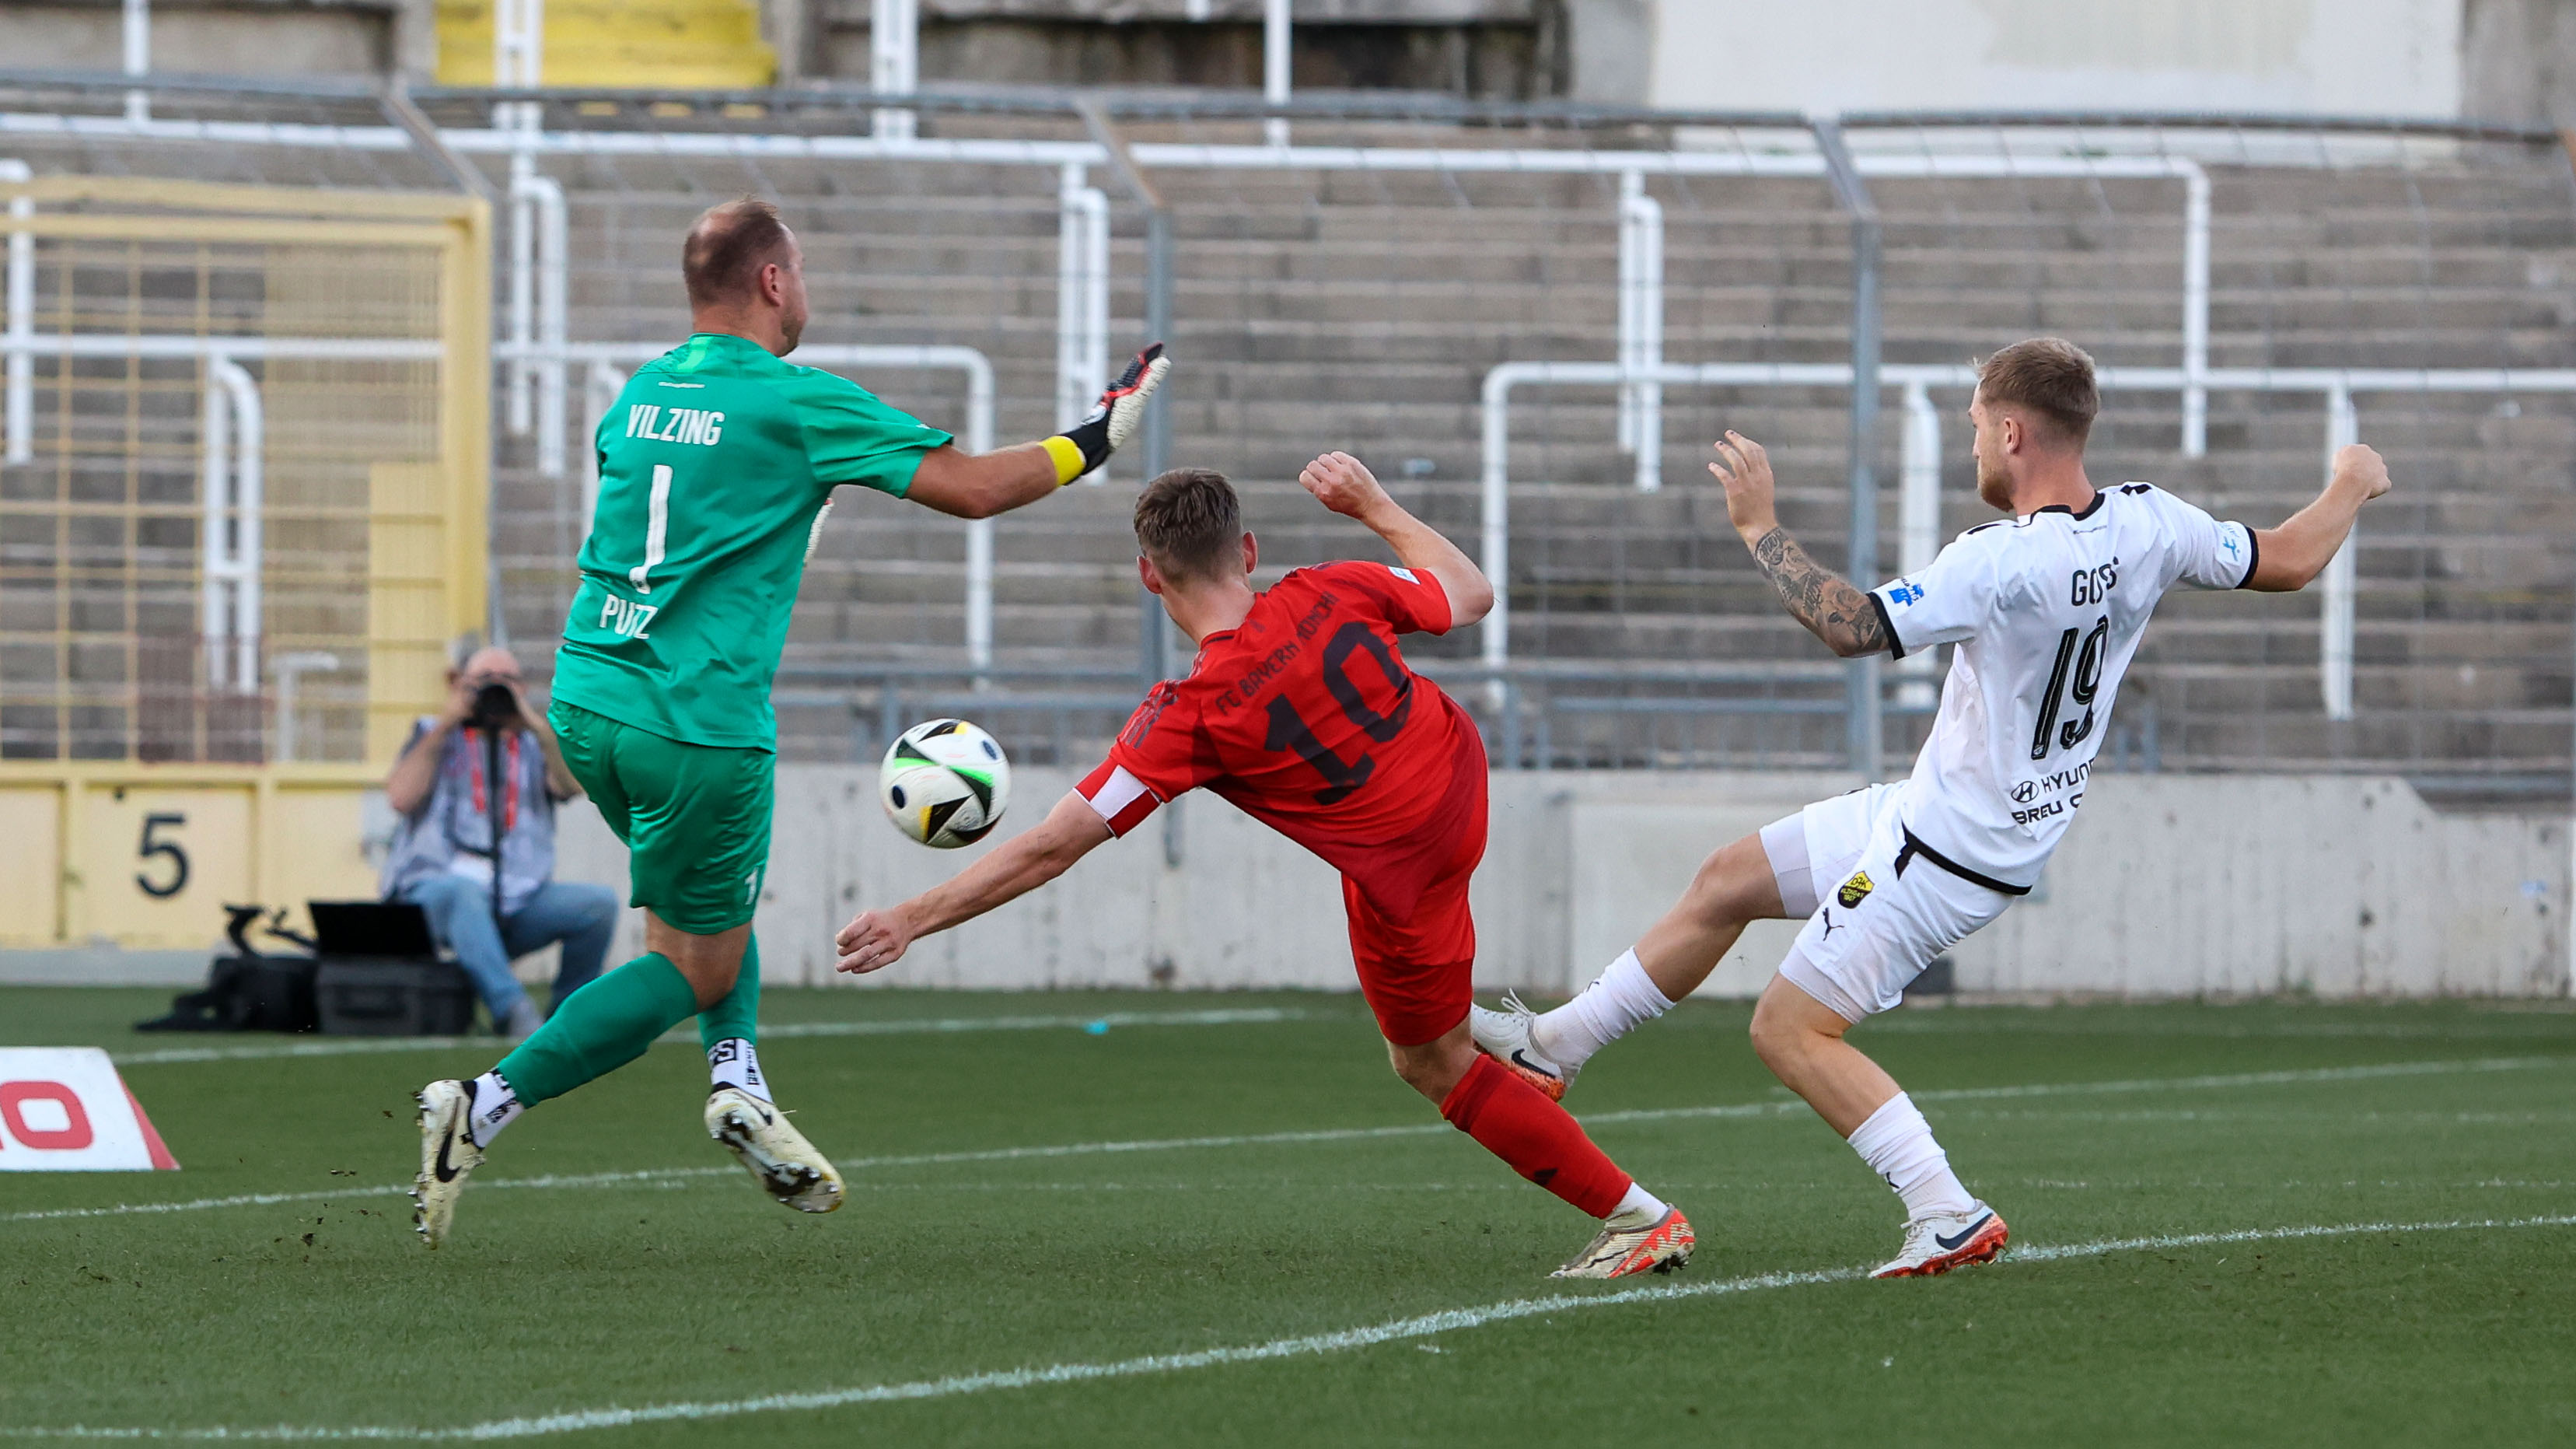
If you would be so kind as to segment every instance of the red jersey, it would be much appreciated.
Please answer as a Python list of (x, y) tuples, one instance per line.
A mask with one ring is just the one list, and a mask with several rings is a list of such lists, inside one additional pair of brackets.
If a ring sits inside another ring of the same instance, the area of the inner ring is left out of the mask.
[(1463, 831), (1481, 822), (1487, 760), (1475, 724), (1436, 685), (1408, 670), (1396, 645), (1399, 633), (1446, 633), (1452, 610), (1440, 583), (1428, 573), (1348, 560), (1295, 571), (1261, 594), (1241, 626), (1206, 636), (1188, 677), (1159, 684), (1140, 705), (1103, 762), (1077, 789), (1118, 835), (1128, 833), (1163, 802), (1203, 785), (1337, 867), (1378, 909), (1399, 917), (1409, 914), (1426, 886), (1454, 864)]

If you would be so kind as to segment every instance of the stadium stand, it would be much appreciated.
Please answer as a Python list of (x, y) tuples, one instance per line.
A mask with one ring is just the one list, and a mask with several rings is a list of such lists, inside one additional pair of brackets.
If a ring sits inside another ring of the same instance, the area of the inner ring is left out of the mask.
[[(1348, 541), (1311, 517), (1289, 479), (1318, 446), (1351, 442), (1453, 530), (1475, 527), (1479, 379), (1504, 360), (1613, 356), (1617, 276), (1614, 178), (1165, 172), (1179, 237), (1176, 349), (1192, 366), (1174, 398), (1174, 458), (1213, 463), (1243, 479), (1275, 565), (1311, 560)], [(2313, 613), (2221, 597), (2178, 600), (2137, 675), (2128, 719), (2162, 767), (2395, 765), (2429, 777), (2495, 757), (2537, 776), (2565, 756), (2567, 561), (2559, 544), (2572, 442), (2567, 411), (2548, 397), (2366, 398), (2363, 426), (2407, 471), (2409, 498), (2373, 521), (2361, 553), (2356, 722), (2321, 717)], [(2212, 362), (2219, 366), (2567, 367), (2563, 260), (2575, 235), (2563, 158), (2553, 148), (2462, 145), (2382, 166), (2216, 165)], [(1535, 664), (1814, 661), (1818, 653), (1767, 601), (1697, 472), (1701, 435), (1732, 424), (1771, 440), (1799, 503), (1791, 526), (1829, 541), (1842, 531), (1845, 406), (1839, 389), (1673, 392), (1662, 493), (1623, 489), (1610, 388), (1533, 399), (1514, 481), (1515, 657)], [(2177, 187), (2148, 179), (1883, 182), (1889, 359), (1947, 363), (2032, 331), (2065, 331), (2115, 365), (2170, 365), (2179, 348)], [(764, 163), (759, 179), (804, 216), (833, 340), (971, 342), (996, 359), (1007, 435), (1039, 426), (1050, 385), (1056, 211), (1044, 177), (1019, 168), (833, 166), (828, 177)], [(1834, 361), (1847, 349), (1850, 264), (1846, 225), (1820, 181), (1731, 179), (1668, 189), (1666, 356), (1696, 360)], [(952, 659), (961, 628), (958, 530), (903, 509), (847, 509), (818, 561), (792, 663), (820, 671)], [(1136, 651), (1121, 490), (1087, 490), (999, 527), (997, 663), (1120, 669)], [(2213, 398), (2208, 458), (2183, 460), (2171, 394), (2116, 395), (2101, 434), (2104, 477), (2146, 477), (2267, 522), (2312, 492), (2324, 439), (2314, 398), (2239, 392)], [(568, 167), (578, 242), (575, 336), (648, 337), (674, 309), (667, 238), (740, 172), (635, 167)], [(1704, 720), (1677, 746), (1671, 720), (1597, 726), (1582, 748), (1600, 759), (1750, 753), (1819, 762), (1839, 747), (1835, 720)], [(545, 489), (505, 483), (505, 562), (513, 578), (559, 577), (560, 521)], [(1944, 465), (1944, 535), (1980, 519), (1953, 394)], [(1134, 336), (1141, 305), (1133, 218), (1121, 216), (1116, 331)], [(799, 720), (799, 748), (825, 756), (850, 748), (829, 706)], [(544, 589), (513, 586), (522, 636), (552, 627)], [(888, 377), (885, 389), (936, 414), (935, 383)], [(1881, 426), (1884, 471), (1902, 421), (1891, 406)]]
[[(1177, 244), (1171, 456), (1235, 474), (1276, 568), (1351, 546), (1292, 486), (1295, 466), (1326, 445), (1359, 451), (1439, 524), (1471, 537), (1478, 521), (1480, 382), (1497, 363), (1617, 356), (1618, 176), (1171, 167), (1156, 171)], [(2569, 762), (2569, 481), (2576, 472), (2576, 408), (2548, 392), (2362, 395), (2359, 421), (2408, 486), (2362, 533), (2353, 720), (2324, 717), (2314, 604), (2259, 609), (2227, 596), (2176, 600), (2132, 679), (2115, 756), (2134, 768), (2393, 769), (2460, 800), (2562, 791)], [(1698, 467), (1704, 438), (1732, 425), (1771, 442), (1791, 496), (1790, 524), (1834, 557), (1846, 521), (1844, 389), (1667, 387), (1660, 492), (1635, 492), (1616, 446), (1615, 388), (1532, 388), (1514, 398), (1511, 503), (1515, 721), (1492, 716), (1465, 640), (1429, 645), (1523, 764), (1826, 765), (1841, 760), (1840, 671), (1769, 606)], [(2078, 131), (1881, 119), (1851, 132), (1860, 151), (2192, 155), (2213, 180), (2211, 363), (2219, 367), (2568, 368), (2576, 217), (2567, 156), (2547, 134), (2110, 126)], [(671, 252), (686, 220), (710, 201), (753, 190), (782, 200), (807, 241), (820, 342), (965, 344), (993, 360), (1003, 439), (1054, 424), (1059, 175), (1048, 166), (625, 153), (543, 158), (568, 197), (573, 340), (663, 341), (681, 316)], [(1885, 352), (1891, 363), (1953, 363), (2032, 331), (2065, 332), (2113, 366), (2174, 367), (2181, 350), (2182, 189), (2168, 179), (2104, 176), (1876, 180), (1884, 226)], [(1665, 357), (1677, 362), (1834, 362), (1849, 357), (1850, 221), (1815, 177), (1657, 177), (1645, 188), (1665, 209)], [(960, 526), (860, 499), (837, 513), (810, 575), (781, 700), (790, 756), (846, 759), (880, 732), (888, 671), (945, 672), (909, 697), (965, 688)], [(1139, 645), (1124, 514), (1132, 460), (1111, 479), (997, 524), (994, 680), (1001, 698), (1041, 697), (997, 726), (1035, 760), (1091, 749), (1134, 687)], [(2214, 392), (2206, 458), (2184, 458), (2173, 393), (2114, 392), (2095, 447), (2102, 479), (2154, 478), (2218, 509), (2269, 523), (2313, 491), (2326, 435), (2315, 393)], [(512, 641), (540, 653), (567, 595), (579, 481), (539, 470), (534, 440), (496, 428), (494, 553)], [(436, 169), (407, 154), (60, 140), (22, 134), (10, 146), (39, 170), (232, 168), (239, 180), (363, 187), (437, 187)], [(1804, 146), (1750, 129), (1569, 125), (1567, 113), (1485, 111), (1378, 120), (1301, 117), (1301, 146)], [(694, 102), (572, 95), (549, 105), (549, 127), (759, 133), (865, 127), (859, 98), (800, 117), (741, 95)], [(1096, 167), (1112, 198), (1112, 345), (1141, 335), (1142, 216)], [(1064, 114), (924, 111), (925, 134), (1078, 141), (1083, 127)], [(1245, 143), (1259, 123), (1162, 104), (1122, 119), (1128, 140)], [(1978, 521), (1958, 390), (1941, 391), (1943, 535)], [(865, 380), (942, 425), (962, 426), (962, 384), (942, 373), (883, 370)], [(1892, 389), (1880, 418), (1881, 568), (1897, 564), (1895, 462), (1904, 416)], [(193, 114), (318, 116), (338, 102), (204, 97)], [(421, 98), (444, 125), (483, 126), (489, 103), (456, 91)], [(1887, 747), (1908, 749), (1920, 719), (1899, 714)]]

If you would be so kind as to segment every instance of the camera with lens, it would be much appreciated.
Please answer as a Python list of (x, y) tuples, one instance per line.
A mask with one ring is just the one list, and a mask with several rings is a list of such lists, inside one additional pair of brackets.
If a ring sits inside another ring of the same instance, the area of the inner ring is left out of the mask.
[(478, 729), (496, 733), (517, 725), (520, 712), (516, 696), (508, 685), (497, 682), (483, 684), (477, 691), (469, 724)]

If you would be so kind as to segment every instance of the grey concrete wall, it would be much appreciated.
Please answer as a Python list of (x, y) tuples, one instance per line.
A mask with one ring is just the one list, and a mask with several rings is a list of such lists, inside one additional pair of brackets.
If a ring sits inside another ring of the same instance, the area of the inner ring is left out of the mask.
[(2327, 997), (2398, 995), (2560, 996), (2569, 984), (2569, 839), (2563, 818), (2436, 814), (2401, 780), (2332, 777), (2108, 776), (2094, 779), (2080, 820), (2048, 871), (2045, 897), (2027, 901), (1956, 951), (1962, 989), (2005, 991), (2079, 989), (2136, 995), (2300, 991)]
[(2509, 124), (2566, 127), (2576, 126), (2576, 0), (2463, 0), (2461, 28), (2461, 108), (2464, 118)]
[[(2303, 991), (2325, 996), (2470, 994), (2553, 997), (2569, 982), (2570, 841), (2563, 817), (2435, 814), (2401, 781), (2344, 777), (2110, 776), (2098, 779), (2042, 890), (1954, 952), (1962, 990), (2152, 996)], [(757, 924), (771, 981), (969, 987), (1350, 987), (1352, 981), (1335, 877), (1327, 866), (1210, 796), (1181, 803), (1180, 866), (1166, 864), (1161, 820), (1092, 854), (1061, 881), (962, 929), (921, 941), (901, 964), (862, 983), (832, 975), (831, 935), (858, 910), (899, 900), (952, 874), (977, 852), (930, 852), (903, 839), (879, 817), (872, 772), (845, 766), (783, 766), (772, 869)], [(1556, 993), (1579, 987), (1676, 898), (1705, 853), (1851, 781), (1820, 775), (1502, 773), (1494, 776), (1492, 846), (1476, 882), (1480, 984)], [(1786, 922), (1754, 928), (1706, 989), (1740, 997), (1759, 991), (1793, 931)], [(566, 822), (562, 875), (622, 884), (622, 855), (594, 815), (582, 811)], [(1033, 824), (1072, 782), (1068, 771), (1022, 770), (1005, 832)], [(614, 959), (636, 950), (633, 925)]]
[(0, 985), (161, 986), (180, 988), (204, 986), (214, 947), (202, 951), (126, 950), (104, 945), (0, 951)]
[(1569, 99), (1619, 107), (1639, 104), (1649, 94), (1653, 70), (1651, 53), (1654, 37), (1654, 16), (1650, 0), (1566, 0), (1566, 25), (1570, 54)]
[(1707, 0), (1655, 0), (1651, 104), (1668, 108), (1833, 111), (1889, 109), (2138, 111), (2451, 117), (2460, 110), (2461, 0), (2227, 0), (2222, 4), (2162, 4), (2125, 0), (1811, 0), (1795, 5), (1714, 4)]
[[(152, 19), (152, 66), (157, 71), (246, 76), (364, 75), (384, 72), (398, 57), (411, 60), (429, 33), (425, 0), (155, 0)], [(8, 0), (0, 5), (0, 52), (16, 67), (116, 71), (123, 65), (121, 8), (117, 4), (59, 0)], [(430, 61), (425, 56), (416, 62), (424, 72)]]
[[(2563, 816), (2436, 814), (2401, 781), (2371, 777), (2100, 776), (2040, 889), (1953, 953), (1963, 991), (2146, 997), (2303, 992), (2324, 996), (2562, 996), (2569, 984), (2570, 839)], [(757, 919), (767, 978), (775, 983), (1024, 989), (1067, 986), (1350, 989), (1353, 982), (1334, 872), (1213, 796), (1180, 803), (1179, 866), (1167, 863), (1162, 818), (1090, 855), (1063, 880), (962, 929), (923, 940), (897, 967), (860, 981), (833, 973), (832, 934), (858, 910), (897, 901), (942, 880), (987, 848), (935, 853), (904, 840), (880, 816), (872, 771), (845, 766), (782, 766), (771, 870)], [(1577, 989), (1674, 901), (1706, 853), (1853, 781), (1834, 774), (1600, 773), (1494, 775), (1491, 846), (1475, 884), (1480, 986), (1562, 993)], [(203, 980), (204, 954), (98, 948), (0, 952), (0, 983), (187, 984)], [(624, 887), (625, 853), (585, 802), (564, 813), (559, 876)], [(1758, 993), (1795, 930), (1786, 922), (1757, 924), (1703, 989), (1727, 997)], [(1022, 770), (1004, 835), (1035, 823), (1074, 780), (1066, 770)], [(641, 913), (628, 912), (611, 963), (641, 952)], [(552, 975), (551, 950), (520, 963), (531, 981)]]

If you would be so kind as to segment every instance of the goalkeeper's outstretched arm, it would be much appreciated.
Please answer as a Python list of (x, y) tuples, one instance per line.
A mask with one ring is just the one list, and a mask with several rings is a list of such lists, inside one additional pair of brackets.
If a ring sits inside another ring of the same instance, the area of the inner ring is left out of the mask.
[(1103, 392), (1092, 411), (1079, 423), (1058, 435), (980, 455), (947, 445), (923, 455), (906, 496), (937, 511), (966, 519), (989, 517), (1031, 503), (1099, 468), (1133, 433), (1171, 364), (1159, 342), (1140, 350), (1117, 382)]

